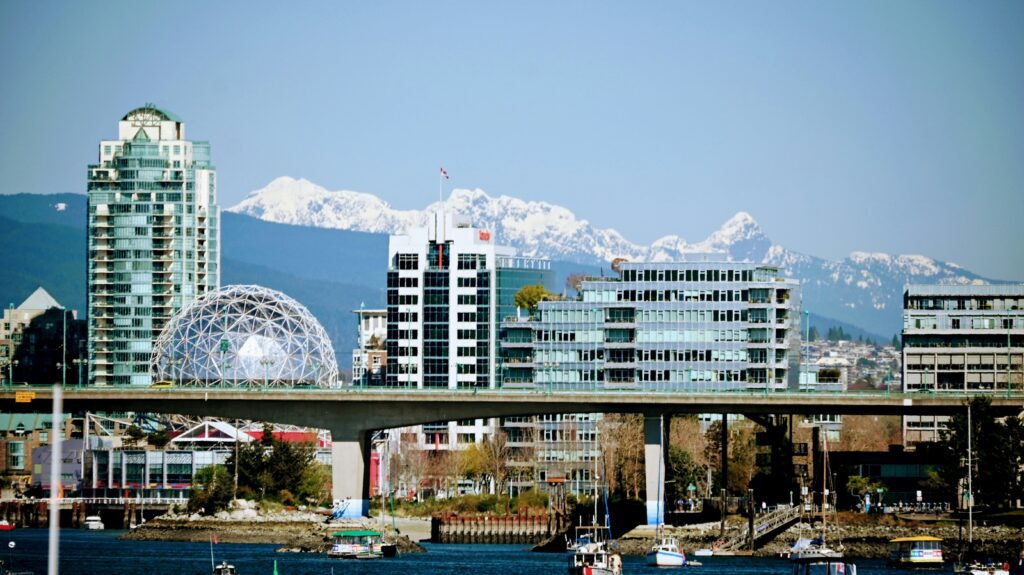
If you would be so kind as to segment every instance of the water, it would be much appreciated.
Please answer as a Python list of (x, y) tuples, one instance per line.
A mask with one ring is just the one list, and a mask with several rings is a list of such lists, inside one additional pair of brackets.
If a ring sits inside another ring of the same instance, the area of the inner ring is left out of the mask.
[[(236, 566), (240, 575), (272, 575), (276, 559), (279, 575), (330, 575), (332, 571), (338, 575), (558, 575), (566, 573), (566, 557), (561, 554), (532, 553), (518, 545), (428, 545), (429, 553), (401, 555), (395, 558), (370, 561), (328, 559), (325, 555), (309, 554), (275, 553), (276, 545), (219, 544), (214, 546), (215, 561), (226, 560)], [(91, 531), (65, 529), (61, 533), (61, 573), (68, 575), (210, 575), (210, 547), (209, 543), (130, 541), (117, 540), (120, 531)], [(641, 557), (624, 557), (624, 575), (679, 572), (693, 575), (736, 574), (789, 575), (790, 567), (785, 560), (731, 557), (701, 557), (702, 568), (680, 570), (647, 567)], [(43, 529), (18, 529), (0, 535), (0, 547), (5, 541), (15, 541), (14, 566), (17, 570), (30, 569), (37, 575), (46, 574), (47, 531)], [(858, 560), (858, 575), (902, 572), (886, 568), (883, 561)], [(6, 563), (10, 556), (0, 548), (0, 553)]]

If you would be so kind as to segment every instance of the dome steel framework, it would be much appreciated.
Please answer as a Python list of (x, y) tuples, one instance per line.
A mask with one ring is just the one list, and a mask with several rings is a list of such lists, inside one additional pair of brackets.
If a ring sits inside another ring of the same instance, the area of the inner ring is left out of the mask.
[(338, 386), (338, 370), (332, 344), (325, 330), (303, 305), (283, 293), (256, 285), (232, 285), (210, 292), (188, 304), (169, 321), (155, 343), (150, 369), (155, 381), (190, 387), (288, 388), (295, 387), (329, 388)]

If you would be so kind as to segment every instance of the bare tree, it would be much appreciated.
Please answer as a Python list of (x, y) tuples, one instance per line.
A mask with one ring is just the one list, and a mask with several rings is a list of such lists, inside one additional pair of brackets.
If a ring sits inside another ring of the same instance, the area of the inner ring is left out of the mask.
[(507, 434), (503, 430), (499, 430), (484, 441), (482, 446), (487, 474), (492, 478), (494, 485), (494, 494), (502, 493), (508, 474), (508, 462), (511, 451), (507, 441)]

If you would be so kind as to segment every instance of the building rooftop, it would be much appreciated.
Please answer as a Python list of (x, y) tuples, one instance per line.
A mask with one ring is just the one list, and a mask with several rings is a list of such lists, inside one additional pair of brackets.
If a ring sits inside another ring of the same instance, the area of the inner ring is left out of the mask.
[(61, 307), (61, 304), (54, 299), (43, 287), (39, 287), (23, 302), (18, 306), (17, 310), (47, 310), (54, 307)]
[(937, 297), (948, 296), (991, 296), (995, 297), (1002, 296), (1024, 296), (1024, 284), (983, 284), (961, 285), (921, 284), (906, 285), (906, 296), (933, 296)]
[(177, 122), (182, 122), (182, 119), (174, 114), (166, 110), (158, 108), (153, 104), (147, 103), (142, 106), (128, 112), (122, 119), (122, 121), (128, 121), (130, 116), (139, 112), (144, 113), (153, 114), (159, 117), (163, 120)]

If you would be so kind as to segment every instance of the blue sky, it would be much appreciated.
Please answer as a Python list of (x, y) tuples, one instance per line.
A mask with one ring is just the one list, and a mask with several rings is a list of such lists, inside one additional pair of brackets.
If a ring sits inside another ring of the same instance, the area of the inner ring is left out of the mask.
[(0, 2), (0, 193), (84, 192), (85, 165), (96, 160), (96, 141), (115, 136), (118, 117), (143, 102), (153, 102), (185, 118), (190, 138), (211, 140), (225, 207), (280, 175), (304, 177), (325, 186), (370, 192), (401, 208), (421, 207), (436, 198), (438, 164), (450, 171), (454, 185), (563, 204), (599, 227), (615, 227), (635, 242), (648, 242), (671, 232), (697, 242), (738, 210), (748, 210), (776, 242), (798, 251), (836, 259), (856, 250), (927, 254), (993, 277), (1024, 279), (1024, 110), (1024, 1), (971, 2), (909, 1), (847, 2), (360, 2)]

